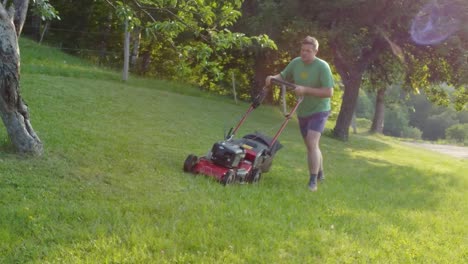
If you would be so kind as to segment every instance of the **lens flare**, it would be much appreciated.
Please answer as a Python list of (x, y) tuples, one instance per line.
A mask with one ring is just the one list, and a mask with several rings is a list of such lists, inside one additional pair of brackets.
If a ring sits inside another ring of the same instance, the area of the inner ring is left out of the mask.
[(410, 33), (414, 42), (421, 45), (433, 45), (441, 43), (457, 31), (460, 27), (461, 22), (458, 16), (459, 11), (456, 2), (450, 1), (434, 0), (423, 7), (418, 13), (412, 22)]

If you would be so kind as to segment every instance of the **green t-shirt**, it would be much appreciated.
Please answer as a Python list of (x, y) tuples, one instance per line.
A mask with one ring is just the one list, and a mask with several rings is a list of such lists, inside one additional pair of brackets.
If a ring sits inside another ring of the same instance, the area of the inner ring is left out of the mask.
[[(311, 87), (315, 88), (332, 89), (334, 85), (333, 77), (329, 66), (327, 62), (316, 57), (313, 62), (309, 64), (305, 64), (299, 56), (298, 58), (293, 59), (281, 73), (281, 77), (285, 80), (291, 81), (297, 85)], [(331, 109), (330, 98), (320, 98), (312, 96), (305, 96), (303, 101), (299, 106), (297, 110), (297, 115), (300, 117), (308, 116), (314, 113), (328, 111)]]

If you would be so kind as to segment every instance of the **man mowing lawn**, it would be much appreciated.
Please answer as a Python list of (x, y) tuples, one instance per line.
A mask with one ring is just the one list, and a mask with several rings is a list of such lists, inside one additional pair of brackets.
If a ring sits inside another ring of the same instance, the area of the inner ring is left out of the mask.
[(334, 83), (332, 74), (328, 63), (316, 56), (319, 46), (318, 42), (314, 37), (307, 36), (301, 43), (300, 57), (293, 59), (281, 73), (273, 76), (267, 76), (266, 81), (266, 87), (270, 86), (271, 78), (286, 80), (291, 80), (297, 85), (295, 92), (297, 96), (305, 96), (297, 111), (300, 129), (307, 149), (307, 157), (310, 176), (308, 187), (312, 191), (317, 191), (317, 179), (324, 180), (323, 163), (323, 158), (319, 146), (319, 141), (331, 109), (330, 98), (333, 94), (333, 87)]

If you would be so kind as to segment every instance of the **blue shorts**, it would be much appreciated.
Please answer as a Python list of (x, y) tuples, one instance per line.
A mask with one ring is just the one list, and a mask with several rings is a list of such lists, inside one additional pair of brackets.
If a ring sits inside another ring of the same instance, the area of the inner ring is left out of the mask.
[(312, 130), (321, 133), (323, 132), (325, 125), (326, 122), (330, 113), (329, 111), (324, 111), (326, 112), (321, 112), (315, 113), (311, 115), (303, 117), (298, 117), (299, 125), (301, 132), (302, 136), (305, 138), (307, 135), (308, 130)]

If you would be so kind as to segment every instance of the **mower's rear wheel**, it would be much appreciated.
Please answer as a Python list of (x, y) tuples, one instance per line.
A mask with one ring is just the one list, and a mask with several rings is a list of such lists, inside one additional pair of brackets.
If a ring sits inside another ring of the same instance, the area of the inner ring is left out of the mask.
[(221, 183), (224, 185), (228, 185), (234, 183), (235, 181), (236, 176), (234, 171), (232, 170), (227, 171), (226, 173), (223, 177)]
[(188, 155), (184, 163), (183, 170), (186, 172), (193, 172), (193, 170), (198, 161), (198, 157), (192, 154)]

